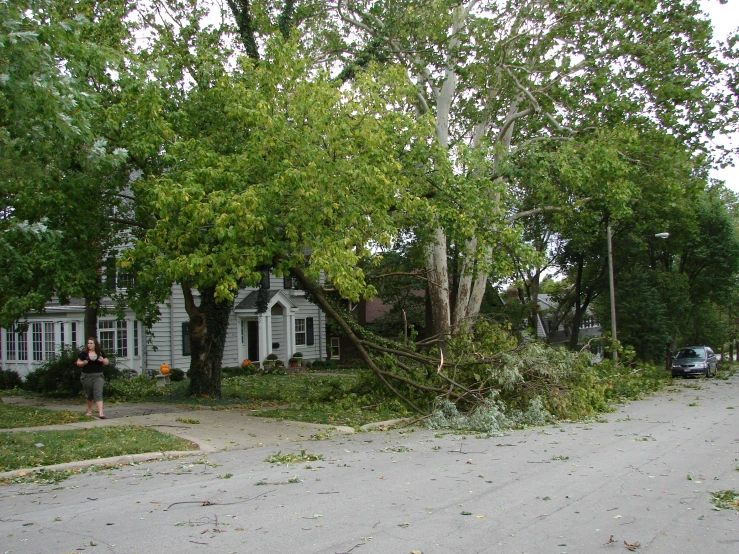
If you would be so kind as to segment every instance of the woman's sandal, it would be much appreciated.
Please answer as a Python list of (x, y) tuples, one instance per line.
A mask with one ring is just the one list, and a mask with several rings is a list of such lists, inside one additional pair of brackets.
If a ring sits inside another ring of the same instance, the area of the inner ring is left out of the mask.
[(90, 417), (92, 416), (92, 412), (91, 411), (87, 411), (89, 412), (86, 412), (86, 416)]
[(99, 417), (98, 415), (99, 419), (106, 419), (108, 418), (104, 415), (99, 415)]

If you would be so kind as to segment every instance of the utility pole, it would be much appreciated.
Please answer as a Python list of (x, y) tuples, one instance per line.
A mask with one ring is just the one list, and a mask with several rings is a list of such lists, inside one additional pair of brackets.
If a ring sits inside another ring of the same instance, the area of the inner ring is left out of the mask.
[[(608, 257), (609, 279), (610, 297), (611, 319), (612, 338), (615, 344), (617, 340), (617, 327), (616, 316), (615, 295), (614, 278), (613, 261), (612, 232), (610, 224), (607, 228), (607, 239)], [(618, 356), (617, 349), (613, 348), (612, 355), (614, 362), (618, 362)]]

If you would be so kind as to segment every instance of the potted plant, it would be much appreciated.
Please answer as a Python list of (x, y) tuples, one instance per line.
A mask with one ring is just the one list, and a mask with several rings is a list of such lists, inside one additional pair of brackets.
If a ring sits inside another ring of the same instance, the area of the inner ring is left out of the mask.
[(289, 359), (289, 366), (293, 368), (298, 367), (299, 363), (300, 360), (296, 357), (293, 357)]
[(302, 366), (303, 354), (303, 353), (298, 351), (293, 354), (293, 358), (296, 359)]
[(270, 353), (265, 359), (263, 363), (264, 370), (268, 370), (275, 366), (277, 361), (278, 361), (278, 357), (275, 353)]

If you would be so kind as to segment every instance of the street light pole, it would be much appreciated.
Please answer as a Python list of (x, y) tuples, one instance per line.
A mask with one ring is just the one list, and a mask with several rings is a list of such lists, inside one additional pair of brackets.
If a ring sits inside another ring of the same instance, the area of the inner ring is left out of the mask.
[[(616, 307), (615, 302), (614, 274), (613, 267), (612, 231), (610, 224), (607, 228), (607, 239), (608, 257), (609, 279), (610, 297), (611, 317), (611, 324), (612, 336), (614, 343), (617, 339)], [(612, 355), (614, 362), (618, 362), (618, 356), (617, 349), (613, 348)]]

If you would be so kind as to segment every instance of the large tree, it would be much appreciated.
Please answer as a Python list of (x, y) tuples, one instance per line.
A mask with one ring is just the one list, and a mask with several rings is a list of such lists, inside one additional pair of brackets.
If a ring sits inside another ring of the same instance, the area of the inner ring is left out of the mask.
[[(127, 182), (126, 172), (120, 170), (127, 153), (107, 137), (105, 122), (110, 120), (110, 105), (116, 101), (114, 73), (124, 71), (122, 44), (131, 37), (129, 25), (125, 21), (134, 4), (125, 0), (110, 2), (33, 1), (13, 0), (0, 5), (2, 19), (0, 65), (0, 126), (3, 216), (0, 225), (14, 233), (15, 238), (0, 245), (0, 262), (4, 268), (0, 302), (0, 319), (5, 327), (23, 318), (29, 310), (43, 311), (46, 303), (54, 297), (65, 303), (72, 296), (86, 299), (86, 334), (95, 335), (100, 300), (107, 292), (100, 273), (110, 250), (120, 241), (120, 229), (110, 218), (111, 211), (122, 206), (118, 194)], [(34, 232), (24, 232), (29, 224)]]
[[(666, 1), (564, 2), (477, 0), (422, 3), (407, 1), (338, 1), (337, 10), (342, 21), (351, 26), (346, 48), (380, 49), (384, 62), (402, 65), (415, 86), (419, 113), (433, 114), (437, 141), (474, 195), (485, 211), (460, 229), (443, 217), (453, 198), (440, 194), (437, 224), (431, 232), (418, 234), (429, 242), (426, 266), (430, 279), (435, 326), (440, 332), (477, 314), (491, 267), (501, 258), (501, 236), (506, 224), (506, 199), (509, 185), (502, 170), (509, 155), (538, 141), (571, 140), (578, 130), (608, 126), (637, 117), (648, 117), (695, 148), (718, 129), (735, 104), (716, 87), (724, 78), (724, 66), (711, 42), (711, 26), (695, 2)], [(456, 290), (450, 290), (449, 248), (460, 250), (460, 264)], [(475, 214), (465, 205), (464, 216)]]

